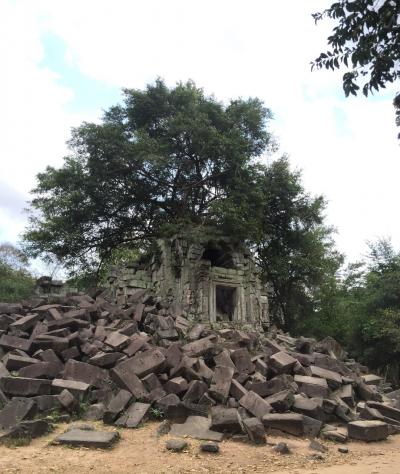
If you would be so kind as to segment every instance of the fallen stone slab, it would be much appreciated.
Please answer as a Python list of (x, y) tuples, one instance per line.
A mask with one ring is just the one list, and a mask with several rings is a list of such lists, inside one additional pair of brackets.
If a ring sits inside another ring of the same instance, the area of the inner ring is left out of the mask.
[(56, 437), (53, 442), (57, 444), (81, 447), (94, 448), (108, 448), (112, 446), (119, 438), (118, 432), (110, 432), (92, 431), (77, 429), (73, 429), (63, 434)]
[(290, 373), (296, 363), (296, 359), (295, 359), (285, 352), (283, 350), (272, 355), (269, 359), (268, 364), (277, 374), (286, 373)]
[(15, 355), (16, 354), (8, 354), (6, 359), (5, 366), (8, 371), (17, 371), (23, 368), (40, 362), (38, 359), (31, 358), (31, 357)]
[(207, 418), (199, 416), (189, 416), (186, 421), (182, 424), (172, 424), (170, 431), (171, 436), (179, 436), (183, 437), (187, 436), (195, 439), (215, 441), (222, 441), (224, 434), (217, 432), (210, 429), (211, 424), (211, 420)]
[(63, 375), (63, 379), (69, 380), (73, 380), (83, 382), (92, 386), (101, 386), (106, 383), (108, 378), (108, 374), (106, 370), (102, 369), (91, 364), (70, 359), (65, 365)]
[(310, 368), (312, 376), (322, 378), (326, 380), (328, 385), (331, 389), (335, 390), (341, 386), (342, 384), (342, 377), (339, 373), (319, 367), (311, 365)]
[(105, 410), (103, 419), (104, 423), (109, 423), (107, 424), (113, 423), (124, 409), (125, 409), (132, 399), (132, 393), (126, 390), (120, 390), (117, 394), (113, 396), (109, 403), (107, 405)]
[(151, 373), (155, 373), (163, 367), (165, 361), (165, 357), (160, 350), (156, 349), (136, 354), (135, 356), (124, 361), (117, 365), (115, 369), (126, 369), (132, 372), (139, 377), (143, 377)]
[(182, 400), (188, 402), (193, 403), (197, 403), (206, 392), (207, 392), (208, 388), (207, 384), (205, 382), (197, 380), (194, 380), (189, 383), (188, 388)]
[(360, 421), (356, 421), (348, 423), (347, 427), (348, 431), (348, 437), (354, 439), (365, 441), (376, 441), (385, 440), (388, 436), (389, 433), (388, 428), (388, 424), (384, 422), (375, 420), (364, 420)]
[(239, 400), (239, 404), (249, 412), (256, 417), (261, 420), (263, 416), (271, 412), (271, 407), (266, 401), (253, 391), (250, 391)]
[(19, 422), (32, 417), (36, 414), (37, 409), (35, 401), (31, 399), (27, 398), (14, 397), (11, 401), (8, 402), (5, 406), (0, 412), (0, 430), (5, 430), (10, 428), (15, 425)]
[(224, 366), (220, 366), (215, 368), (209, 391), (209, 394), (216, 400), (222, 403), (225, 403), (228, 397), (232, 379), (234, 372), (234, 368)]
[(131, 341), (129, 337), (116, 331), (114, 331), (109, 334), (104, 342), (114, 350), (117, 351), (122, 351), (123, 349), (129, 345), (130, 341)]
[(10, 351), (16, 349), (21, 350), (25, 352), (29, 352), (31, 347), (31, 341), (28, 339), (26, 339), (18, 337), (5, 334), (3, 334), (0, 338), (0, 347), (1, 347), (6, 350)]
[(251, 374), (255, 371), (255, 367), (251, 359), (250, 352), (245, 348), (236, 350), (231, 353), (231, 358), (238, 372), (241, 373)]
[(400, 410), (385, 404), (377, 402), (370, 401), (366, 403), (368, 407), (373, 408), (379, 411), (382, 415), (386, 417), (398, 421), (396, 422), (400, 422)]
[(124, 356), (124, 354), (119, 352), (104, 352), (100, 351), (89, 359), (88, 362), (93, 365), (104, 368), (112, 368), (118, 361), (120, 359)]
[(266, 398), (265, 400), (272, 408), (275, 412), (284, 412), (290, 410), (294, 403), (294, 395), (292, 390), (285, 390), (277, 393)]
[(52, 381), (45, 379), (40, 379), (20, 377), (2, 377), (0, 380), (0, 389), (7, 395), (20, 397), (51, 394), (51, 387)]
[(373, 374), (365, 374), (367, 375), (363, 375), (362, 378), (365, 384), (370, 385), (379, 385), (379, 383), (383, 381), (383, 378), (377, 375)]
[(52, 379), (56, 377), (60, 374), (60, 368), (58, 364), (37, 361), (37, 363), (21, 368), (18, 372), (19, 377), (33, 378), (47, 378)]
[(25, 331), (29, 329), (35, 325), (39, 320), (40, 319), (40, 315), (36, 313), (37, 314), (31, 314), (18, 318), (14, 323), (10, 324), (10, 328), (17, 329), (15, 330)]
[(291, 413), (284, 413), (282, 414), (267, 414), (263, 416), (262, 421), (265, 428), (270, 428), (274, 429), (297, 436), (303, 436), (303, 416), (299, 414)]
[(211, 424), (210, 429), (220, 432), (233, 433), (241, 433), (243, 432), (238, 413), (237, 409), (233, 408), (226, 408), (222, 406), (216, 406), (211, 408)]
[(122, 426), (128, 428), (136, 428), (145, 420), (151, 406), (151, 405), (146, 403), (134, 402), (128, 409), (115, 423), (116, 426)]
[(117, 386), (121, 388), (129, 391), (135, 398), (140, 399), (148, 395), (148, 393), (139, 377), (133, 372), (131, 365), (131, 360), (126, 360), (118, 364), (114, 368), (110, 370), (110, 376)]
[(318, 397), (327, 398), (329, 394), (329, 388), (326, 380), (322, 378), (313, 377), (307, 376), (295, 375), (294, 380), (299, 387), (299, 391), (305, 394), (310, 397)]
[(82, 400), (87, 393), (89, 389), (90, 385), (84, 382), (72, 380), (54, 379), (51, 384), (52, 389), (53, 393), (58, 394), (62, 392), (65, 389), (69, 390), (78, 400)]
[(242, 421), (245, 430), (251, 442), (258, 445), (262, 445), (266, 444), (265, 428), (262, 422), (257, 418), (247, 418)]
[(215, 348), (215, 342), (216, 336), (208, 336), (208, 337), (200, 339), (196, 341), (187, 344), (182, 347), (183, 352), (190, 357), (197, 357), (203, 355)]

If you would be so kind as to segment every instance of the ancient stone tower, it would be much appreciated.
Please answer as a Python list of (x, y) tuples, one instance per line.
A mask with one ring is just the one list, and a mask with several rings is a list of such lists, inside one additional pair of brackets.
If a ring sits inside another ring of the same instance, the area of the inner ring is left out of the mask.
[(265, 290), (262, 286), (259, 276), (259, 271), (253, 261), (250, 251), (242, 245), (235, 244), (231, 238), (205, 236), (193, 238), (189, 236), (177, 235), (172, 238), (158, 240), (156, 251), (148, 264), (134, 264), (114, 270), (109, 278), (110, 286), (114, 296), (120, 304), (129, 303), (130, 298), (140, 289), (150, 290), (170, 305), (171, 312), (176, 311), (182, 312), (191, 321), (210, 323), (218, 323), (229, 326), (246, 326), (257, 328), (268, 326), (268, 302)]

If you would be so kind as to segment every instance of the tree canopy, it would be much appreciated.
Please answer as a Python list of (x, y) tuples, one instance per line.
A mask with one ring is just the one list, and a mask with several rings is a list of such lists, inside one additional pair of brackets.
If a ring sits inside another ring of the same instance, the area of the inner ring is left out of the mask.
[[(334, 70), (346, 65), (349, 69), (343, 76), (343, 88), (346, 96), (356, 95), (361, 88), (365, 96), (386, 87), (386, 83), (397, 83), (400, 77), (400, 0), (381, 1), (373, 0), (342, 0), (334, 2), (327, 10), (313, 14), (316, 23), (325, 18), (333, 19), (335, 23), (332, 33), (327, 39), (329, 48), (326, 52), (322, 52), (312, 63), (313, 67)], [(400, 126), (400, 94), (397, 94), (394, 100), (394, 104), (396, 111), (396, 122)]]
[(55, 254), (66, 266), (99, 265), (115, 247), (140, 241), (142, 245), (150, 239), (160, 235), (165, 224), (188, 221), (197, 224), (214, 223), (225, 224), (216, 213), (219, 203), (237, 193), (239, 187), (245, 195), (252, 183), (254, 159), (262, 154), (272, 138), (265, 128), (272, 113), (257, 99), (234, 99), (226, 106), (205, 94), (192, 81), (169, 89), (161, 79), (143, 90), (124, 90), (124, 103), (106, 111), (100, 124), (84, 123), (73, 131), (69, 144), (71, 152), (60, 169), (49, 167), (39, 175), (32, 203), (31, 224), (24, 236), (28, 251), (33, 255)]

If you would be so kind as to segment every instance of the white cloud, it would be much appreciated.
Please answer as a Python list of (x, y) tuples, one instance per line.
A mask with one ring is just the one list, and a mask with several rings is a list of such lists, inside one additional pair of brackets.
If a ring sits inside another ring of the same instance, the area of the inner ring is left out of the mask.
[[(390, 102), (361, 99), (341, 100), (341, 74), (324, 71), (310, 73), (310, 62), (325, 47), (329, 24), (314, 26), (310, 13), (330, 5), (330, 0), (309, 1), (237, 0), (184, 0), (154, 1), (108, 0), (57, 0), (5, 2), (0, 8), (1, 28), (0, 54), (3, 64), (7, 64), (8, 84), (0, 77), (0, 103), (6, 103), (7, 113), (0, 118), (0, 128), (7, 131), (6, 142), (1, 143), (2, 167), (1, 179), (25, 195), (34, 182), (33, 176), (48, 164), (60, 165), (71, 125), (93, 117), (79, 117), (67, 112), (66, 106), (73, 98), (74, 91), (58, 84), (55, 72), (40, 65), (44, 55), (40, 36), (48, 31), (65, 41), (67, 61), (87, 77), (117, 87), (142, 87), (160, 74), (170, 84), (192, 78), (208, 92), (223, 100), (239, 96), (260, 96), (276, 115), (274, 128), (279, 136), (283, 151), (289, 152), (294, 165), (303, 169), (306, 187), (312, 192), (325, 194), (329, 200), (328, 220), (339, 229), (338, 241), (340, 248), (354, 258), (364, 250), (364, 241), (380, 235), (392, 235), (395, 244), (400, 248), (400, 229), (393, 218), (399, 197), (395, 180), (399, 176), (398, 151), (393, 111)], [(99, 111), (105, 105), (99, 97)]]

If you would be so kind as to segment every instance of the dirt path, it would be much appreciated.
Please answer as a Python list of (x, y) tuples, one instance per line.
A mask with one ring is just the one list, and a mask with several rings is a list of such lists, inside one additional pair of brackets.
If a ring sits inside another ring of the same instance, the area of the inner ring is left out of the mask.
[[(165, 448), (166, 437), (156, 438), (155, 433), (158, 423), (147, 423), (144, 427), (134, 430), (120, 430), (121, 440), (114, 448), (107, 451), (70, 448), (50, 445), (56, 434), (65, 430), (67, 425), (59, 425), (51, 435), (35, 440), (28, 446), (14, 447), (0, 446), (0, 473), (74, 473), (78, 474), (95, 473), (109, 474), (117, 473), (164, 474), (173, 472), (178, 474), (201, 473), (244, 473), (307, 474), (400, 474), (400, 436), (390, 438), (384, 442), (368, 444), (348, 443), (349, 454), (339, 454), (336, 444), (323, 442), (329, 449), (322, 460), (309, 459), (314, 452), (308, 449), (308, 442), (290, 437), (285, 438), (269, 436), (268, 443), (284, 441), (291, 447), (292, 454), (284, 456), (275, 453), (270, 445), (259, 447), (231, 441), (222, 441), (220, 454), (199, 454), (199, 441), (188, 440), (190, 446), (187, 451), (179, 454), (168, 452)], [(111, 429), (100, 425), (101, 429)]]

